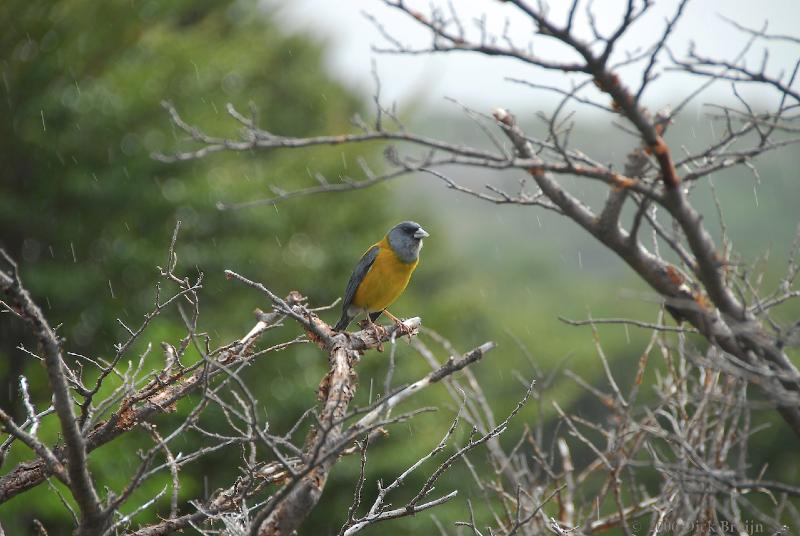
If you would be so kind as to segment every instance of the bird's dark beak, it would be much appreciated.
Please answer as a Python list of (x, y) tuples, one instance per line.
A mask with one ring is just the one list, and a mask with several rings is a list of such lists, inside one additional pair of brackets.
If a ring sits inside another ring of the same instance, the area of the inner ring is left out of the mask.
[(413, 236), (415, 237), (413, 238), (420, 239), (425, 238), (430, 236), (429, 233), (420, 227), (420, 228), (415, 231)]

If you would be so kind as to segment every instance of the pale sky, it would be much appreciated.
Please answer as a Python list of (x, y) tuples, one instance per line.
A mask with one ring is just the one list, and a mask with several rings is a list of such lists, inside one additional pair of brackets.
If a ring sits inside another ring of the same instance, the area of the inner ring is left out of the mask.
[[(327, 58), (328, 68), (331, 74), (366, 95), (372, 94), (371, 60), (376, 60), (386, 102), (408, 103), (420, 99), (429, 106), (453, 106), (444, 102), (445, 95), (482, 111), (496, 107), (550, 107), (557, 97), (505, 81), (506, 77), (521, 78), (543, 84), (569, 86), (569, 79), (560, 73), (553, 73), (512, 61), (462, 53), (431, 56), (402, 56), (373, 53), (371, 46), (388, 46), (374, 25), (363, 16), (364, 11), (377, 18), (391, 34), (407, 45), (423, 47), (431, 43), (429, 34), (419, 29), (405, 14), (387, 7), (380, 0), (263, 0), (277, 11), (278, 20), (289, 30), (315, 33), (331, 44)], [(800, 16), (800, 2), (792, 0), (693, 0), (668, 44), (679, 57), (683, 57), (691, 40), (703, 55), (720, 59), (733, 59), (748, 38), (721, 19), (720, 14), (749, 27), (758, 28), (767, 22), (771, 33), (796, 35)], [(532, 27), (525, 17), (511, 5), (493, 0), (452, 0), (468, 33), (476, 31), (475, 20), (485, 13), (488, 28), (501, 35), (506, 19), (516, 46), (527, 47)], [(649, 45), (663, 30), (666, 18), (673, 12), (677, 0), (659, 1), (633, 28), (617, 49), (621, 52)], [(688, 92), (701, 81), (669, 73), (655, 83), (647, 96), (649, 103), (657, 104), (675, 100), (676, 93)], [(800, 53), (800, 47), (770, 41), (768, 72), (774, 74), (791, 70)], [(601, 30), (607, 32), (619, 18), (624, 2), (620, 0), (594, 0), (593, 10)], [(567, 51), (551, 39), (536, 35), (532, 42), (536, 55), (553, 59), (568, 59)], [(552, 18), (563, 22), (568, 1), (550, 1)], [(427, 14), (431, 3), (447, 9), (447, 1), (411, 1), (406, 2)], [(581, 2), (578, 20), (583, 35), (587, 35), (586, 2)], [(747, 64), (754, 67), (760, 64), (763, 46), (755, 46)], [(642, 67), (635, 67), (629, 79), (623, 71), (623, 78), (631, 84), (638, 83)], [(725, 84), (714, 90), (730, 96), (729, 86)]]

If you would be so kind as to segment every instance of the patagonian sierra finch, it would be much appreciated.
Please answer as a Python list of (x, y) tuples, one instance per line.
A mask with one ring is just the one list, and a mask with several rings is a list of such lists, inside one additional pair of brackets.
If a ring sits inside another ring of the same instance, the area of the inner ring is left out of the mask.
[(334, 328), (335, 331), (342, 331), (347, 328), (354, 318), (361, 313), (366, 313), (368, 321), (372, 325), (384, 311), (392, 320), (399, 324), (402, 322), (386, 310), (404, 291), (419, 261), (419, 254), (422, 247), (422, 240), (430, 235), (418, 224), (411, 221), (404, 221), (391, 228), (383, 239), (369, 248), (360, 259), (352, 273), (344, 294), (341, 316)]

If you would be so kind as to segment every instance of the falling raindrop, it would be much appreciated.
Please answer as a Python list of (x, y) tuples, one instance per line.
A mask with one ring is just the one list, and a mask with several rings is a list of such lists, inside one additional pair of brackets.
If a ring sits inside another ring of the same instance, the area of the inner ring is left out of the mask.
[(583, 269), (582, 258), (581, 252), (579, 251), (577, 252), (579, 268), (582, 269)]
[(631, 341), (630, 338), (629, 326), (626, 324), (624, 324), (624, 327), (626, 339), (626, 340), (629, 345)]
[(112, 299), (116, 299), (116, 298), (112, 285), (110, 278), (108, 281), (109, 288)]
[(756, 207), (759, 207), (759, 202), (758, 197), (757, 188), (754, 184), (753, 190), (755, 202)]
[(70, 243), (70, 247), (74, 263), (77, 263), (77, 259), (75, 251), (74, 245), (71, 241)]
[(370, 383), (369, 392), (368, 403), (371, 404), (372, 404), (373, 394), (373, 378), (370, 378)]
[(45, 121), (44, 114), (43, 110), (40, 109), (41, 121), (42, 121), (43, 131), (47, 132), (46, 131), (46, 125)]

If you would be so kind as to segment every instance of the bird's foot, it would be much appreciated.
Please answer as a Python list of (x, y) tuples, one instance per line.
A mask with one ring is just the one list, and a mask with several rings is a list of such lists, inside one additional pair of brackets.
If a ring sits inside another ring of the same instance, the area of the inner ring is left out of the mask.
[(376, 350), (379, 352), (383, 352), (383, 345), (381, 341), (382, 336), (385, 335), (385, 329), (381, 326), (373, 322), (367, 318), (361, 321), (360, 325), (362, 329), (371, 331), (377, 342)]
[(411, 333), (413, 333), (413, 329), (409, 327), (400, 319), (392, 314), (387, 310), (384, 310), (384, 313), (395, 323), (396, 329), (400, 336), (408, 335), (410, 340)]
[(401, 321), (396, 319), (395, 323), (396, 327), (396, 331), (401, 337), (407, 334), (410, 338), (414, 330), (408, 326)]

